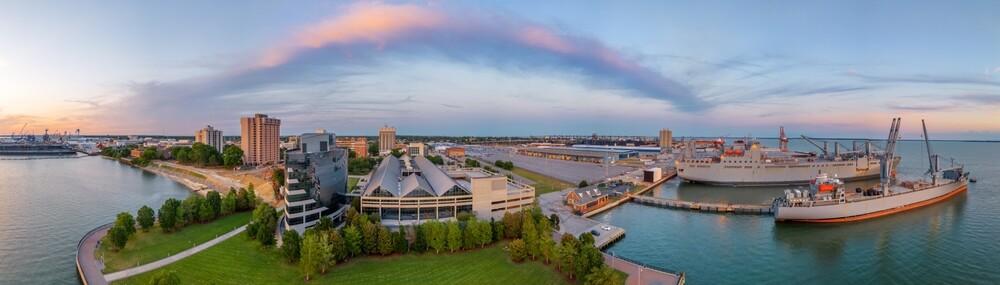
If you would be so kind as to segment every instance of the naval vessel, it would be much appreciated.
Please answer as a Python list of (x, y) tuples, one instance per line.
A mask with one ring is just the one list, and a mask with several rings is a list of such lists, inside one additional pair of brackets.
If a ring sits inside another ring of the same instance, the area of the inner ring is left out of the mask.
[[(864, 189), (859, 188), (852, 191), (845, 189), (843, 182), (835, 177), (824, 174), (819, 175), (812, 183), (810, 189), (804, 192), (799, 190), (786, 190), (784, 196), (774, 199), (774, 216), (776, 221), (827, 223), (852, 222), (879, 217), (905, 211), (943, 201), (967, 190), (969, 174), (953, 162), (949, 168), (943, 169), (939, 167), (939, 156), (932, 152), (927, 134), (925, 123), (923, 128), (929, 161), (928, 178), (914, 181), (897, 181), (893, 168), (894, 162), (883, 157), (880, 172), (881, 182), (875, 187)], [(886, 157), (892, 157), (899, 134), (900, 118), (893, 119), (886, 150)]]
[(759, 141), (747, 139), (736, 140), (729, 146), (722, 139), (714, 140), (695, 140), (686, 142), (675, 163), (678, 175), (683, 181), (726, 186), (771, 186), (804, 185), (809, 184), (811, 179), (822, 173), (833, 175), (845, 180), (855, 180), (874, 179), (879, 177), (880, 160), (885, 153), (868, 141), (855, 141), (850, 148), (834, 141), (832, 151), (828, 142), (818, 142), (806, 136), (801, 137), (817, 147), (821, 152), (805, 152), (789, 150), (788, 145), (789, 140), (781, 126), (778, 148), (769, 148), (762, 145)]

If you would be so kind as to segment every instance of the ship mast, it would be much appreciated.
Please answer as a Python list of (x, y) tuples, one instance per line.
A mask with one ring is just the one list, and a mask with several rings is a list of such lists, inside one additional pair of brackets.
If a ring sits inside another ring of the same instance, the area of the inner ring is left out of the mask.
[(928, 132), (927, 131), (926, 124), (923, 119), (921, 121), (923, 129), (923, 135), (925, 140), (925, 144), (927, 151), (928, 156), (929, 164), (928, 174), (932, 174), (932, 183), (936, 183), (936, 174), (938, 171), (938, 162), (937, 164), (938, 157), (933, 154), (931, 146), (929, 142)]
[(779, 134), (780, 132), (779, 139), (779, 147), (780, 151), (785, 152), (789, 151), (788, 150), (788, 145), (789, 139), (786, 135), (783, 126), (779, 127)]
[(899, 127), (901, 122), (901, 118), (893, 118), (884, 154), (881, 160), (881, 172), (882, 196), (886, 195), (890, 185), (894, 179), (892, 171), (894, 167), (895, 146), (899, 136)]

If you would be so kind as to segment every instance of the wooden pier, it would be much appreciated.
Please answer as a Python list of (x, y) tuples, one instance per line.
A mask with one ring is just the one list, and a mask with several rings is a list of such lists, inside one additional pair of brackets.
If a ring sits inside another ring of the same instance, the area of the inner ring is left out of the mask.
[(709, 203), (686, 201), (660, 198), (649, 196), (640, 196), (636, 195), (631, 197), (633, 202), (649, 205), (667, 208), (673, 208), (700, 211), (713, 212), (718, 212), (742, 214), (769, 215), (773, 214), (773, 208), (767, 204), (740, 204), (718, 203)]

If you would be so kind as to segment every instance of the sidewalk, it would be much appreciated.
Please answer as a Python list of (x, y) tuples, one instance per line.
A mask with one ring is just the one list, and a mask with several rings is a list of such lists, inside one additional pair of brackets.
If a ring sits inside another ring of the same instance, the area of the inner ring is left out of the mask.
[(104, 275), (105, 282), (111, 282), (151, 271), (170, 264), (207, 249), (246, 230), (246, 225), (236, 229), (216, 238), (166, 258), (143, 265)]

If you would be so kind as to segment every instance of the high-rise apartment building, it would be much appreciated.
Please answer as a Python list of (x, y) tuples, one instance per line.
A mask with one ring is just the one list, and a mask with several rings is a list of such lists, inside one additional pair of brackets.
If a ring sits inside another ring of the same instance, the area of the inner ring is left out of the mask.
[(241, 118), (241, 147), (244, 152), (244, 163), (250, 165), (260, 165), (277, 163), (280, 159), (280, 119), (270, 118), (264, 114), (256, 114), (252, 117), (245, 117)]
[(195, 137), (195, 143), (202, 143), (210, 146), (214, 148), (221, 153), (225, 144), (223, 138), (222, 131), (214, 129), (210, 124), (204, 128), (196, 132)]
[(392, 149), (396, 147), (396, 129), (397, 128), (386, 126), (379, 129), (379, 151), (380, 155), (385, 155), (391, 153)]
[(671, 151), (673, 142), (672, 138), (672, 134), (671, 130), (663, 128), (659, 132), (659, 145), (662, 153), (668, 153)]

